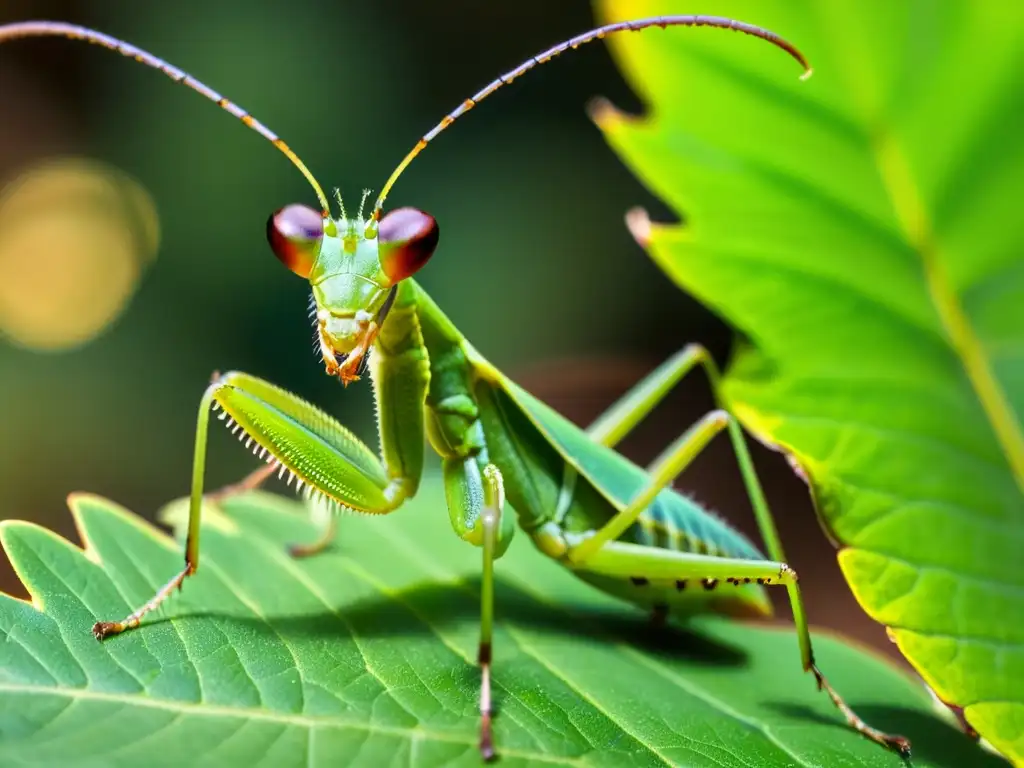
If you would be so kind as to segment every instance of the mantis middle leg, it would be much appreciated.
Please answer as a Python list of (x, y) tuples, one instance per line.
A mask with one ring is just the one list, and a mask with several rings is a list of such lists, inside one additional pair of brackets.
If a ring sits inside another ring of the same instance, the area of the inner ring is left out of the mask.
[[(607, 410), (587, 429), (588, 435), (608, 447), (614, 447), (634, 429), (665, 397), (686, 374), (697, 367), (702, 367), (707, 375), (718, 408), (728, 410), (721, 394), (721, 373), (707, 349), (698, 344), (689, 344), (662, 363)], [(743, 480), (762, 534), (771, 557), (782, 562), (786, 558), (763, 492), (757, 477), (742, 430), (734, 416), (730, 413), (731, 418), (726, 425)], [(660, 457), (649, 468), (652, 472)]]

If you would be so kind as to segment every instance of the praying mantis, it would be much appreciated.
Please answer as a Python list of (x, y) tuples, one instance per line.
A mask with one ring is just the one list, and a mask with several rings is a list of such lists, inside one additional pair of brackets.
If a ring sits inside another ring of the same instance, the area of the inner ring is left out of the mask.
[[(97, 621), (92, 630), (99, 641), (139, 626), (144, 616), (165, 601), (199, 567), (200, 519), (204, 501), (255, 488), (276, 471), (308, 497), (334, 508), (379, 515), (391, 513), (417, 493), (428, 442), (440, 457), (447, 508), (455, 534), (482, 551), (479, 660), (480, 755), (493, 759), (491, 675), (495, 561), (508, 549), (517, 525), (539, 550), (596, 588), (650, 610), (657, 621), (703, 613), (749, 616), (772, 612), (764, 586), (784, 585), (792, 607), (802, 665), (828, 694), (852, 728), (907, 757), (909, 740), (874, 729), (851, 710), (816, 666), (796, 573), (789, 566), (737, 420), (720, 406), (677, 437), (646, 469), (629, 462), (614, 448), (688, 372), (702, 368), (720, 405), (720, 372), (703, 347), (689, 345), (663, 363), (583, 431), (512, 382), (480, 354), (413, 279), (439, 246), (439, 224), (430, 214), (407, 206), (383, 213), (388, 192), (415, 157), (446, 128), (494, 92), (564, 52), (614, 33), (681, 26), (730, 29), (767, 41), (788, 53), (810, 74), (811, 68), (797, 48), (764, 28), (720, 17), (672, 15), (604, 25), (559, 43), (499, 77), (457, 107), (419, 140), (385, 182), (371, 210), (364, 216), (367, 192), (352, 218), (337, 195), (338, 217), (315, 177), (286, 143), (245, 110), (175, 67), (127, 43), (90, 29), (59, 22), (24, 22), (0, 26), (0, 41), (52, 35), (96, 44), (158, 70), (214, 102), (276, 146), (306, 178), (316, 195), (320, 209), (292, 203), (270, 216), (266, 231), (272, 251), (287, 268), (309, 282), (318, 350), (327, 372), (347, 386), (369, 372), (377, 405), (379, 455), (324, 411), (271, 383), (238, 371), (215, 376), (201, 398), (197, 421), (184, 568), (139, 609), (120, 621)], [(768, 554), (767, 558), (745, 537), (671, 487), (677, 477), (722, 430), (728, 434)], [(204, 494), (207, 435), (213, 412), (267, 463), (235, 485)], [(319, 540), (291, 548), (295, 556), (313, 556), (331, 541), (335, 530), (334, 515)]]

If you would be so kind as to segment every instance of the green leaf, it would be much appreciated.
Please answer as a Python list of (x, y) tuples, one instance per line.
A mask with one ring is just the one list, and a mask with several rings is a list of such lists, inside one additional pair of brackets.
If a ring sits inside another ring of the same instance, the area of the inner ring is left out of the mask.
[[(750, 38), (699, 31), (620, 36), (611, 41), (618, 60), (652, 112), (645, 120), (626, 119), (607, 109), (598, 119), (610, 142), (642, 180), (684, 219), (685, 226), (653, 226), (633, 218), (634, 230), (671, 277), (739, 329), (746, 337), (727, 376), (726, 396), (749, 429), (789, 453), (809, 478), (821, 517), (841, 544), (841, 568), (868, 614), (888, 626), (904, 654), (943, 699), (964, 707), (968, 721), (1001, 751), (1024, 764), (1024, 440), (1019, 413), (1024, 413), (1024, 190), (1024, 4), (961, 0), (938, 3), (837, 0), (823, 3), (732, 0), (715, 4), (715, 12), (767, 26), (801, 47), (815, 68), (814, 78), (802, 83), (787, 56)], [(612, 19), (672, 12), (676, 2), (604, 2)]]
[[(303, 506), (268, 494), (253, 494), (205, 511), (199, 571), (159, 616), (148, 618), (140, 628), (99, 644), (89, 632), (95, 618), (119, 618), (150, 595), (181, 567), (181, 547), (146, 523), (100, 497), (75, 496), (71, 506), (86, 546), (85, 553), (47, 530), (23, 522), (6, 522), (0, 529), (5, 549), (32, 595), (33, 604), (0, 596), (0, 764), (7, 766), (398, 766), (477, 765), (478, 550), (459, 541), (448, 529), (440, 481), (431, 475), (410, 507), (387, 519), (345, 516), (335, 546), (318, 557), (298, 562), (286, 556), (282, 545), (316, 536)], [(642, 614), (588, 588), (521, 539), (499, 563), (495, 647), (496, 738), (504, 766), (551, 765), (602, 766), (903, 766), (900, 758), (850, 731), (811, 677), (801, 672), (793, 632), (713, 621), (657, 633)], [(915, 768), (1000, 765), (935, 716), (924, 688), (888, 663), (827, 637), (818, 637), (818, 661), (850, 702), (879, 726), (904, 732), (919, 744)]]

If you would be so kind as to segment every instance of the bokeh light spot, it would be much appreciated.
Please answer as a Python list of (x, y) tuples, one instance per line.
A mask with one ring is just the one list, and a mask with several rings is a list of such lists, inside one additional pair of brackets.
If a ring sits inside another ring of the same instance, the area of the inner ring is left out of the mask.
[(119, 169), (84, 158), (65, 158), (36, 165), (5, 186), (0, 195), (0, 332), (18, 345), (39, 350), (63, 350), (78, 346), (96, 337), (122, 313), (146, 269), (155, 257), (159, 242), (159, 223), (154, 202), (142, 186)]

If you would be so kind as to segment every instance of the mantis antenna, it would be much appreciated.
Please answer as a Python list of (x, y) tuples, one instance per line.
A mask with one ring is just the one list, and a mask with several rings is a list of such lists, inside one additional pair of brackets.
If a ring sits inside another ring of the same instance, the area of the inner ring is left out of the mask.
[(21, 38), (50, 36), (82, 41), (101, 46), (162, 72), (171, 79), (192, 89), (222, 108), (277, 147), (298, 169), (311, 185), (317, 197), (325, 219), (330, 219), (330, 209), (327, 197), (313, 175), (289, 146), (272, 131), (246, 111), (193, 77), (159, 58), (126, 42), (91, 29), (66, 23), (43, 21), (28, 21), (0, 26), (0, 42)]
[(812, 70), (803, 54), (793, 45), (769, 30), (750, 24), (722, 17), (695, 15), (664, 15), (650, 18), (614, 23), (596, 28), (564, 41), (528, 59), (518, 66), (497, 78), (473, 96), (465, 100), (422, 137), (391, 174), (378, 195), (373, 212), (373, 219), (379, 220), (386, 197), (395, 182), (411, 162), (428, 144), (457, 119), (503, 86), (507, 85), (538, 65), (545, 63), (569, 49), (575, 49), (584, 44), (621, 31), (637, 31), (656, 26), (664, 29), (671, 26), (706, 26), (736, 31), (762, 39), (784, 50), (805, 68), (801, 79), (806, 79), (812, 74)]

